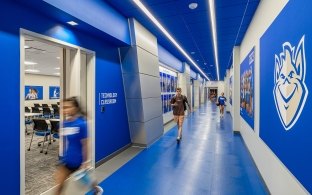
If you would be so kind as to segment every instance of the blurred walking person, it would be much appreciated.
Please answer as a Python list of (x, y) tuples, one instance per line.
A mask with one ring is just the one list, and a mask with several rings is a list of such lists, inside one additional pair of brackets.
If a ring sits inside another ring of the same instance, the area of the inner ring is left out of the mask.
[[(58, 184), (57, 188), (56, 195), (60, 195), (63, 189), (65, 180), (74, 172), (87, 169), (90, 165), (88, 145), (88, 136), (87, 121), (84, 115), (78, 102), (77, 98), (73, 97), (64, 100), (62, 109), (65, 116), (65, 120), (63, 124), (63, 128), (61, 132), (61, 136), (63, 136), (66, 148), (65, 147), (64, 153), (60, 160), (60, 165), (59, 165), (55, 174), (56, 183)], [(90, 185), (93, 189), (95, 195), (99, 195), (103, 193), (103, 189), (94, 181)]]

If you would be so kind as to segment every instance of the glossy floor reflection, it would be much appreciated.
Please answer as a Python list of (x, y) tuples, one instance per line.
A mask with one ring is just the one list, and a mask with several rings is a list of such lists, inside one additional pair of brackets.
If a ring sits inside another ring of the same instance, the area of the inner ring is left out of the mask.
[(195, 195), (208, 194), (225, 195), (229, 194), (242, 195), (269, 194), (262, 180), (240, 135), (236, 135), (232, 133), (231, 117), (230, 114), (225, 114), (224, 118), (220, 118), (217, 108), (214, 104), (208, 103), (186, 118), (184, 125), (183, 139), (179, 145), (176, 141), (177, 129), (175, 126), (151, 146), (143, 151), (109, 177), (99, 184), (104, 188), (105, 194), (114, 195), (128, 194), (143, 195)]

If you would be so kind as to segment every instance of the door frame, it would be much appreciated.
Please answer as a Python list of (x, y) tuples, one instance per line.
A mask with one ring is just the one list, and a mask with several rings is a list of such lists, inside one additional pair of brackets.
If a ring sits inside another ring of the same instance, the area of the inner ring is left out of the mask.
[[(72, 63), (78, 66), (78, 63), (80, 66), (80, 53), (83, 52), (87, 54), (89, 58), (86, 69), (87, 73), (86, 75), (88, 83), (87, 84), (87, 105), (89, 118), (93, 120), (88, 120), (91, 146), (91, 155), (92, 167), (95, 167), (95, 109), (95, 95), (94, 97), (95, 89), (95, 59), (96, 53), (93, 51), (61, 40), (37, 33), (21, 28), (20, 29), (20, 105), (25, 105), (25, 96), (24, 98), (25, 90), (25, 68), (24, 64), (25, 56), (25, 36), (30, 36), (40, 41), (45, 42), (59, 46), (65, 49), (75, 50), (77, 51)], [(20, 106), (20, 194), (25, 194), (25, 173), (26, 169), (25, 164), (25, 112), (24, 106)], [(63, 67), (65, 66), (67, 66), (65, 61), (63, 58), (63, 66), (61, 68), (61, 78), (60, 86), (64, 86), (62, 78), (64, 78), (63, 71), (64, 73)], [(63, 98), (64, 92), (62, 92), (60, 98), (61, 99)]]

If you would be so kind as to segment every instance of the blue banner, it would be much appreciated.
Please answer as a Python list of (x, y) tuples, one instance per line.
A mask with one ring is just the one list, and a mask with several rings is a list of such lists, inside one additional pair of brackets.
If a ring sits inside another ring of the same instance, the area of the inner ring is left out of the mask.
[(42, 100), (43, 98), (43, 86), (25, 86), (25, 100)]
[(49, 99), (60, 99), (60, 87), (58, 86), (49, 86)]
[(311, 72), (312, 52), (312, 19), (311, 21), (312, 14), (311, 9), (312, 5), (312, 1), (298, 0), (289, 2), (261, 38), (260, 43), (260, 84), (261, 88), (260, 93), (260, 137), (304, 187), (311, 193), (312, 191), (312, 167), (311, 163), (312, 159), (312, 141), (311, 120), (312, 98), (309, 92), (312, 86), (312, 77), (308, 76)]
[(254, 47), (249, 53), (247, 56), (243, 61), (240, 66), (240, 114), (245, 121), (249, 124), (252, 129), (254, 129), (254, 62), (255, 52)]

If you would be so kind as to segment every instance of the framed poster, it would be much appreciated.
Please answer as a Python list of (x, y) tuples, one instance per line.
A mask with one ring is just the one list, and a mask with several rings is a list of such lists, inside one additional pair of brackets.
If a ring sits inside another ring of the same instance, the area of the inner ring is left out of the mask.
[(245, 59), (243, 61), (240, 66), (240, 90), (241, 94), (240, 101), (240, 114), (245, 121), (249, 124), (252, 129), (254, 129), (254, 64), (255, 52), (254, 47), (249, 53)]
[(162, 76), (162, 72), (158, 73), (160, 74), (160, 90), (162, 93), (163, 89), (162, 91), (163, 85)]
[(43, 86), (25, 86), (25, 100), (42, 100), (43, 98)]
[(260, 137), (264, 142), (302, 185), (312, 194), (312, 167), (311, 163), (312, 145), (311, 117), (312, 103), (312, 97), (309, 93), (312, 89), (312, 77), (308, 75), (312, 72), (311, 66), (312, 60), (312, 27), (312, 20), (308, 19), (312, 17), (311, 6), (312, 8), (312, 1), (289, 1), (287, 4), (263, 35), (260, 40), (260, 106)]
[(168, 74), (167, 77), (167, 92), (170, 92), (171, 90), (171, 75)]
[(49, 99), (60, 99), (60, 87), (58, 86), (49, 86)]
[(232, 84), (233, 80), (232, 82), (233, 77), (232, 75), (229, 79), (229, 102), (232, 106)]

